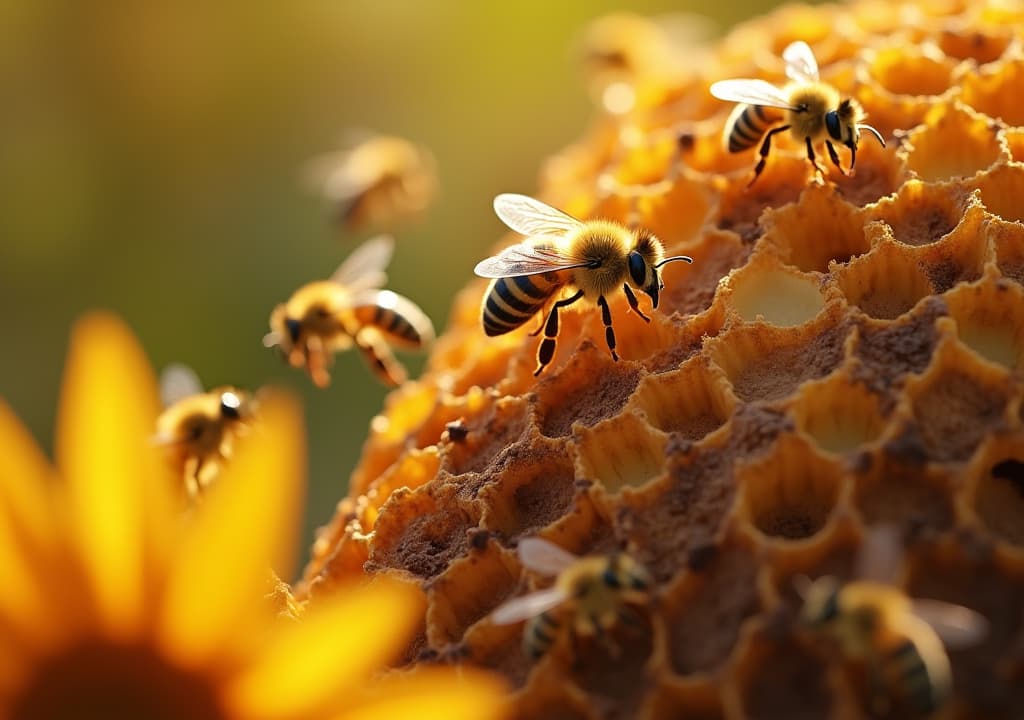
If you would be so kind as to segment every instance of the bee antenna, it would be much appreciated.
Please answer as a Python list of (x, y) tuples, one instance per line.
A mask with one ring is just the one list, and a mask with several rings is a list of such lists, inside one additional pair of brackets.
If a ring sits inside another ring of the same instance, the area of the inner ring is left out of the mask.
[(684, 261), (688, 263), (692, 263), (694, 261), (691, 257), (683, 255), (684, 256), (675, 256), (666, 258), (660, 262), (654, 265), (655, 268), (659, 268), (664, 265), (671, 262), (678, 261)]
[(876, 129), (869, 125), (865, 124), (857, 124), (856, 126), (858, 130), (866, 130), (873, 134), (877, 139), (883, 148), (886, 147), (886, 143), (881, 135)]

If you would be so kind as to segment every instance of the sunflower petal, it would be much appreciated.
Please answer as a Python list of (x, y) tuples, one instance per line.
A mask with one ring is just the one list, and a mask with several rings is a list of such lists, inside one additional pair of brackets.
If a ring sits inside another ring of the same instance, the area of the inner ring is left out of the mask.
[(411, 674), (396, 674), (385, 678), (369, 687), (366, 693), (373, 697), (355, 708), (337, 716), (335, 720), (377, 720), (381, 718), (415, 718), (419, 720), (496, 720), (506, 715), (505, 687), (495, 675), (463, 667), (457, 675), (456, 670), (448, 668), (423, 668)]
[(299, 515), (305, 483), (304, 431), (299, 403), (289, 396), (272, 394), (261, 402), (260, 421), (251, 434), (238, 444), (237, 451), (196, 511), (175, 556), (164, 599), (160, 631), (165, 647), (186, 662), (203, 662), (229, 647), (238, 647), (237, 637), (245, 637), (264, 608), (259, 601), (266, 590), (268, 570), (272, 568), (284, 577), (290, 577), (296, 549)]
[(65, 369), (55, 438), (56, 464), (66, 481), (71, 524), (101, 620), (111, 633), (128, 634), (139, 626), (144, 608), (144, 569), (147, 550), (147, 522), (159, 522), (162, 518), (151, 516), (146, 505), (147, 485), (164, 478), (155, 449), (147, 442), (159, 410), (156, 380), (143, 351), (129, 329), (118, 318), (106, 313), (93, 313), (82, 318), (74, 328)]
[(244, 671), (232, 685), (229, 696), (240, 716), (273, 718), (322, 716), (323, 706), (334, 700), (344, 700), (359, 688), (372, 672), (394, 658), (409, 639), (423, 611), (423, 596), (411, 586), (380, 580), (369, 585), (355, 586), (326, 601), (321, 601), (298, 623), (286, 626), (271, 640), (254, 665)]

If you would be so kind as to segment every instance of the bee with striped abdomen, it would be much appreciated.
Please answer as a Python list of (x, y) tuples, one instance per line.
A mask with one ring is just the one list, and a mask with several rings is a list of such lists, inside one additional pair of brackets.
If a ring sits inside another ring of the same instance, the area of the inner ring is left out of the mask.
[(298, 289), (288, 301), (277, 306), (270, 317), (271, 332), (264, 337), (264, 346), (279, 347), (292, 366), (305, 369), (315, 384), (320, 387), (328, 386), (330, 379), (328, 369), (336, 352), (356, 346), (373, 372), (386, 384), (396, 386), (405, 380), (405, 371), (392, 354), (391, 345), (411, 349), (421, 349), (433, 341), (434, 331), (429, 318), (411, 301), (388, 290), (379, 289), (387, 280), (384, 270), (393, 253), (394, 243), (389, 236), (378, 236), (358, 247), (341, 265), (329, 280), (312, 282)]
[(783, 88), (778, 88), (765, 81), (757, 79), (735, 79), (720, 81), (711, 85), (710, 92), (715, 98), (739, 103), (726, 122), (723, 139), (729, 152), (736, 153), (753, 147), (760, 142), (760, 156), (751, 185), (764, 169), (774, 135), (789, 130), (795, 140), (805, 145), (808, 159), (819, 174), (824, 172), (815, 159), (814, 145), (822, 138), (832, 163), (844, 174), (833, 140), (847, 147), (851, 151), (850, 170), (854, 167), (861, 130), (872, 133), (884, 148), (884, 140), (877, 130), (863, 122), (866, 113), (854, 98), (840, 99), (840, 94), (834, 87), (820, 81), (817, 61), (810, 47), (801, 40), (790, 44), (783, 52), (786, 74), (791, 82)]
[(494, 207), (499, 218), (513, 230), (527, 236), (526, 240), (480, 262), (474, 270), (478, 276), (492, 279), (482, 306), (482, 326), (488, 337), (511, 332), (548, 307), (546, 320), (541, 320), (544, 337), (538, 349), (538, 366), (534, 374), (538, 376), (553, 359), (559, 327), (558, 311), (586, 297), (600, 307), (608, 346), (613, 358), (617, 361), (616, 342), (607, 295), (622, 289), (632, 310), (649, 323), (649, 318), (641, 311), (633, 287), (647, 294), (656, 309), (663, 284), (658, 270), (667, 263), (675, 261), (693, 262), (689, 256), (665, 257), (661, 241), (644, 229), (632, 230), (612, 221), (594, 220), (583, 222), (528, 196), (504, 193), (495, 198)]
[(579, 557), (542, 538), (525, 538), (519, 542), (518, 555), (525, 568), (549, 576), (557, 576), (553, 587), (512, 599), (495, 610), (490, 618), (496, 625), (509, 624), (526, 620), (523, 642), (526, 654), (536, 660), (550, 649), (562, 627), (566, 627), (573, 636), (599, 636), (607, 642), (606, 634), (623, 615), (629, 603), (638, 604), (647, 602), (652, 581), (646, 570), (628, 555), (621, 553), (604, 556)]

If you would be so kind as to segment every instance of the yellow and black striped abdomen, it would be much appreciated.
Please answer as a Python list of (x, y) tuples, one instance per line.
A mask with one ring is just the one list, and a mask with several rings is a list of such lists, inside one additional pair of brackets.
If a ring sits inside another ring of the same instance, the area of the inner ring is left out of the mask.
[(481, 315), (483, 329), (488, 336), (495, 336), (507, 333), (519, 327), (542, 310), (554, 293), (564, 284), (564, 280), (556, 273), (544, 273), (539, 275), (518, 276), (494, 279), (485, 295)]
[(726, 145), (729, 152), (733, 153), (740, 152), (755, 146), (759, 143), (768, 129), (781, 118), (773, 110), (758, 105), (740, 104), (734, 109), (727, 122), (725, 128)]
[(390, 342), (406, 347), (417, 348), (424, 344), (424, 335), (426, 331), (416, 326), (422, 324), (418, 318), (410, 318), (398, 310), (374, 304), (357, 306), (354, 310), (357, 321), (363, 326), (373, 326), (382, 332)]

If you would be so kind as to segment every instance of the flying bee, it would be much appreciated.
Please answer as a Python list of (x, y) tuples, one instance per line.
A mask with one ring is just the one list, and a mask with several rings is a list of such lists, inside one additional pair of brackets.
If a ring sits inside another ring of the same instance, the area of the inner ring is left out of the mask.
[[(814, 633), (832, 638), (847, 661), (863, 663), (867, 674), (871, 712), (886, 715), (893, 711), (926, 716), (938, 710), (948, 699), (952, 690), (952, 672), (945, 648), (960, 649), (980, 642), (987, 630), (987, 622), (983, 616), (965, 607), (935, 600), (912, 599), (891, 584), (869, 579), (860, 579), (844, 583), (830, 575), (811, 581), (804, 577), (798, 588), (803, 600), (800, 618), (802, 626)], [(898, 537), (884, 528), (870, 532), (860, 556), (869, 563), (889, 562), (897, 552)]]
[(492, 280), (482, 303), (482, 326), (488, 337), (511, 332), (548, 307), (546, 320), (542, 319), (544, 337), (538, 349), (538, 365), (533, 375), (539, 375), (554, 357), (559, 326), (558, 311), (584, 298), (597, 303), (601, 310), (607, 344), (614, 360), (618, 360), (612, 318), (606, 295), (622, 288), (631, 309), (645, 321), (651, 321), (640, 309), (632, 286), (649, 295), (654, 309), (658, 306), (660, 290), (664, 287), (658, 271), (664, 264), (675, 261), (693, 262), (689, 256), (664, 257), (663, 245), (652, 233), (643, 229), (631, 230), (614, 222), (602, 220), (580, 221), (533, 198), (515, 194), (501, 194), (494, 199), (494, 208), (501, 221), (528, 239), (476, 264), (475, 274)]
[[(549, 576), (557, 576), (553, 587), (512, 599), (496, 609), (490, 617), (495, 624), (502, 625), (526, 620), (523, 643), (525, 653), (535, 660), (550, 650), (561, 627), (566, 627), (572, 636), (599, 637), (607, 643), (607, 633), (628, 611), (628, 605), (647, 602), (652, 581), (646, 570), (628, 555), (620, 553), (604, 556), (579, 557), (542, 538), (525, 538), (519, 542), (518, 555), (525, 568)], [(609, 644), (613, 651), (618, 649)]]
[(389, 227), (422, 214), (436, 196), (438, 183), (434, 157), (426, 148), (399, 137), (382, 135), (370, 135), (346, 150), (314, 159), (307, 170), (310, 180), (334, 207), (340, 225), (352, 231), (367, 227)]
[(356, 346), (376, 376), (389, 386), (397, 386), (405, 380), (407, 374), (391, 352), (391, 345), (408, 349), (421, 349), (433, 340), (434, 330), (429, 318), (411, 301), (388, 290), (380, 289), (387, 279), (384, 269), (392, 256), (394, 244), (390, 236), (378, 236), (361, 245), (342, 263), (329, 280), (312, 282), (298, 289), (288, 301), (275, 307), (270, 318), (271, 331), (262, 340), (266, 347), (279, 347), (293, 368), (304, 368), (316, 386), (325, 387), (331, 382), (328, 370), (336, 352)]
[(220, 387), (205, 391), (194, 372), (184, 365), (174, 364), (164, 370), (160, 380), (161, 395), (165, 408), (157, 420), (154, 442), (166, 448), (172, 465), (182, 478), (189, 500), (197, 500), (218, 474), (222, 464), (231, 458), (236, 438), (245, 434), (254, 416), (255, 399), (249, 393), (232, 387)]
[[(851, 150), (850, 169), (854, 167), (861, 130), (869, 131), (884, 148), (884, 140), (876, 129), (862, 122), (866, 116), (860, 104), (853, 98), (842, 99), (835, 88), (820, 81), (817, 60), (806, 42), (796, 41), (787, 46), (783, 53), (786, 75), (792, 81), (783, 88), (778, 88), (765, 81), (757, 79), (732, 79), (711, 84), (710, 91), (715, 98), (739, 103), (726, 122), (722, 139), (729, 152), (736, 153), (753, 147), (761, 140), (760, 156), (751, 185), (763, 171), (770, 151), (772, 136), (789, 130), (794, 139), (805, 144), (808, 159), (819, 174), (824, 172), (815, 159), (814, 145), (822, 138), (832, 163), (844, 174), (834, 142), (842, 144)], [(771, 127), (781, 121), (782, 125)]]

